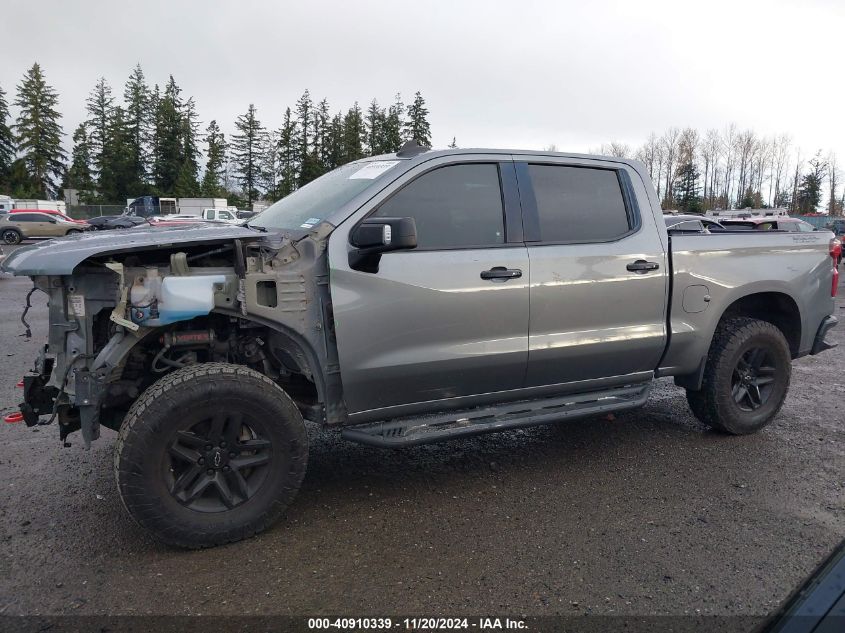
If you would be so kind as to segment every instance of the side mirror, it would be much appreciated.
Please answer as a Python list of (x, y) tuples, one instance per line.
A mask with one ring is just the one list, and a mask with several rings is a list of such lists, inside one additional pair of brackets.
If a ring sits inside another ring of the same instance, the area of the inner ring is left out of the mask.
[(381, 254), (392, 251), (412, 249), (417, 246), (417, 237), (415, 220), (409, 217), (401, 218), (373, 217), (364, 220), (351, 231), (350, 242), (353, 247), (349, 254), (349, 263), (351, 268), (367, 272), (377, 272)]

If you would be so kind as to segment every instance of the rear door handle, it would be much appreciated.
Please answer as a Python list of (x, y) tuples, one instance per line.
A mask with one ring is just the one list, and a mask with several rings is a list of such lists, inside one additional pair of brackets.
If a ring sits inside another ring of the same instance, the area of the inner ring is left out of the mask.
[(523, 275), (521, 269), (510, 269), (500, 266), (498, 266), (481, 272), (480, 277), (485, 280), (502, 279), (506, 280), (508, 279), (519, 278)]
[(636, 272), (642, 274), (655, 270), (659, 270), (659, 264), (655, 262), (651, 262), (643, 260), (636, 260), (635, 262), (629, 263), (626, 267), (628, 271)]

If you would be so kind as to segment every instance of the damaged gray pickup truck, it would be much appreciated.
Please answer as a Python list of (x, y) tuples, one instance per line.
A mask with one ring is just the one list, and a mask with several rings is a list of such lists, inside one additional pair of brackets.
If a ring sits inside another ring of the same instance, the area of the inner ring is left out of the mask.
[(118, 431), (114, 467), (120, 495), (130, 516), (164, 542), (187, 548), (206, 547), (250, 537), (270, 525), (291, 503), (305, 475), (308, 450), (305, 420), (339, 431), (345, 439), (380, 447), (399, 447), (634, 408), (645, 402), (654, 378), (673, 375), (698, 419), (718, 431), (741, 435), (759, 430), (776, 416), (787, 394), (792, 359), (826, 350), (825, 333), (833, 326), (839, 244), (830, 232), (679, 231), (667, 226), (644, 166), (629, 160), (556, 153), (480, 150), (432, 151), (410, 144), (396, 154), (357, 161), (334, 170), (279, 201), (243, 226), (141, 229), (76, 236), (22, 248), (6, 257), (3, 270), (32, 277), (36, 289), (49, 296), (49, 339), (25, 382), (22, 414), (28, 425), (57, 421), (61, 440), (79, 429), (86, 444), (98, 439), (102, 426)]

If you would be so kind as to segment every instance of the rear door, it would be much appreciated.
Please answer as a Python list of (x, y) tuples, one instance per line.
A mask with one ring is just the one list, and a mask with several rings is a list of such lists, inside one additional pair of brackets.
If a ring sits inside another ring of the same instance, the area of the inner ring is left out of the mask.
[(666, 342), (665, 314), (668, 278), (667, 264), (654, 217), (649, 208), (640, 210), (636, 200), (649, 200), (639, 176), (619, 163), (545, 158), (541, 161), (516, 162), (525, 221), (525, 235), (531, 267), (530, 294), (529, 355), (525, 387), (552, 385), (583, 381), (598, 381), (633, 374), (646, 378), (657, 366)]
[[(398, 183), (376, 197), (332, 234), (329, 246), (332, 302), (345, 400), (352, 419), (383, 418), (385, 408), (400, 408), (392, 414), (412, 413), (419, 409), (430, 409), (433, 402), (442, 402), (444, 408), (475, 402), (476, 397), (522, 387), (528, 355), (529, 261), (523, 240), (513, 162), (494, 155), (472, 155), (456, 165), (454, 156), (434, 159), (401, 176)], [(377, 273), (363, 272), (349, 267), (348, 233), (364, 216), (413, 217), (417, 224), (418, 248), (382, 254)]]

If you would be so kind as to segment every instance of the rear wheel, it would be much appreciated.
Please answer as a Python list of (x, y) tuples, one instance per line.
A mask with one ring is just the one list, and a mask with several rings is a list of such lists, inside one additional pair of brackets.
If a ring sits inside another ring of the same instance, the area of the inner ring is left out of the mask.
[(135, 520), (160, 540), (177, 547), (200, 548), (232, 542), (253, 536), (273, 523), (295, 497), (305, 473), (308, 448), (304, 424), (300, 411), (280, 387), (263, 375), (245, 367), (209, 362), (177, 370), (148, 388), (130, 409), (121, 428), (115, 455), (115, 473), (122, 502)]
[(0, 235), (0, 237), (5, 244), (13, 245), (22, 242), (22, 236), (20, 232), (14, 229), (4, 229)]
[(761, 429), (773, 419), (782, 406), (788, 389), (791, 372), (791, 356), (788, 344), (782, 332), (771, 323), (749, 318), (734, 318), (723, 321), (718, 327), (708, 355), (701, 390), (687, 390), (687, 399), (692, 411), (699, 420), (717, 430), (732, 434), (749, 434)]

